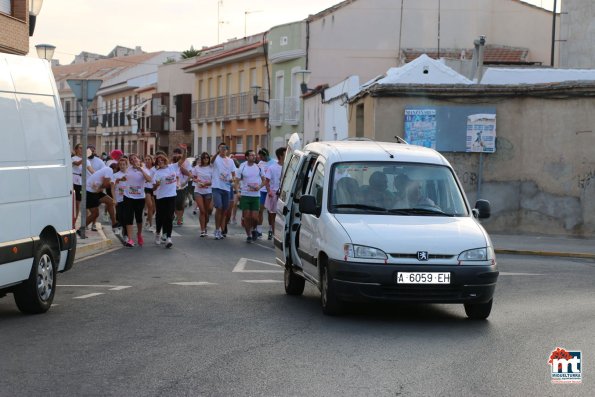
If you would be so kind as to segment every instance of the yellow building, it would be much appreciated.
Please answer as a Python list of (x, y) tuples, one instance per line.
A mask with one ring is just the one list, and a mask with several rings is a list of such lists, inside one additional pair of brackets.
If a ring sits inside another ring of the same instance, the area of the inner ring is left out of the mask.
[[(192, 106), (192, 121), (193, 131), (198, 137), (198, 152), (206, 151), (214, 154), (218, 143), (224, 141), (230, 146), (230, 152), (234, 153), (268, 146), (268, 91), (269, 81), (265, 51), (266, 42), (262, 34), (259, 34), (205, 49), (192, 65), (183, 68), (186, 73), (194, 73), (195, 77), (194, 100)], [(260, 87), (258, 101), (254, 104), (253, 89), (254, 85)]]

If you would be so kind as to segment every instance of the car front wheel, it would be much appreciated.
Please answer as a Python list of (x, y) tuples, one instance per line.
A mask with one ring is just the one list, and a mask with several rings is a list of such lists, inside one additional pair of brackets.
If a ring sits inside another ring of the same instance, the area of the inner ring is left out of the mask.
[(491, 300), (485, 303), (468, 303), (464, 304), (465, 311), (467, 316), (471, 319), (476, 320), (483, 320), (488, 318), (490, 314), (493, 300)]
[(337, 298), (332, 280), (327, 266), (324, 266), (321, 273), (321, 298), (322, 310), (325, 315), (330, 315), (330, 316), (342, 314), (343, 310), (343, 303)]
[(35, 254), (34, 261), (29, 278), (18, 287), (14, 292), (15, 303), (21, 312), (29, 314), (37, 314), (46, 312), (51, 306), (55, 294), (56, 280), (56, 265), (49, 245), (43, 242)]

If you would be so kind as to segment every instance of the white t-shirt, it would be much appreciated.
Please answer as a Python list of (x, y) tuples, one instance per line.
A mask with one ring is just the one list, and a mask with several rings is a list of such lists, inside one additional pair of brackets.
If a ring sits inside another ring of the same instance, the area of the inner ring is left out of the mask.
[(213, 163), (213, 167), (212, 188), (216, 188), (224, 190), (229, 191), (231, 187), (232, 176), (232, 172), (235, 172), (236, 168), (234, 163), (232, 159), (228, 158), (224, 158), (220, 156), (217, 156)]
[(260, 188), (262, 181), (262, 171), (256, 164), (252, 164), (250, 167), (247, 162), (240, 165), (238, 173), (238, 178), (240, 178), (240, 192), (241, 196), (252, 197), (260, 197)]
[[(265, 176), (269, 167), (276, 163), (277, 162), (273, 159), (270, 160), (266, 162), (264, 161), (260, 161), (257, 166), (261, 169), (263, 177), (264, 176)], [(259, 190), (262, 192), (267, 192), (266, 187), (264, 186)]]
[(103, 190), (104, 189), (103, 185), (104, 179), (112, 180), (113, 172), (110, 167), (104, 167), (88, 177), (86, 183), (86, 188), (87, 192), (91, 192), (95, 193)]
[(155, 198), (158, 199), (169, 197), (174, 197), (178, 194), (176, 193), (177, 177), (177, 167), (173, 165), (168, 165), (166, 168), (156, 169), (153, 178), (153, 184), (159, 183), (159, 185), (155, 191)]
[(151, 169), (147, 169), (144, 165), (143, 167), (143, 170), (151, 177), (151, 181), (150, 182), (146, 182), (145, 180), (145, 184), (144, 187), (147, 188), (151, 189), (153, 188), (153, 184), (152, 180), (156, 169), (157, 168), (153, 167)]
[(121, 179), (125, 174), (121, 171), (119, 171), (114, 174), (113, 173), (112, 181), (114, 184), (114, 192), (115, 198), (117, 203), (121, 203), (123, 201), (124, 197), (124, 193), (126, 189), (126, 181), (120, 181), (116, 184), (116, 179)]
[(144, 186), (146, 181), (143, 172), (132, 167), (128, 167), (126, 174), (126, 188), (123, 196), (133, 199), (144, 199), (145, 195)]
[[(75, 185), (82, 185), (82, 163), (79, 165), (72, 165), (73, 183)], [(72, 163), (77, 162), (82, 160), (82, 158), (76, 155), (71, 157)]]
[(91, 159), (87, 159), (87, 164), (91, 166), (95, 172), (105, 167), (106, 167), (106, 165), (100, 157), (95, 156)]
[(204, 194), (208, 194), (212, 193), (212, 189), (210, 185), (206, 187), (200, 187), (199, 184), (204, 183), (211, 183), (213, 174), (213, 167), (210, 165), (206, 166), (195, 166), (191, 171), (194, 178), (195, 183), (194, 190), (195, 193)]
[(270, 180), (270, 189), (273, 193), (277, 192), (280, 186), (282, 173), (282, 166), (278, 162), (268, 167), (265, 177)]
[[(177, 185), (177, 189), (182, 189), (186, 187), (189, 177), (185, 175), (181, 172), (180, 167), (178, 163), (173, 163), (175, 164), (171, 164), (171, 166), (175, 167), (178, 180)], [(185, 160), (184, 164), (184, 168), (189, 171), (191, 170), (192, 166), (189, 160)]]

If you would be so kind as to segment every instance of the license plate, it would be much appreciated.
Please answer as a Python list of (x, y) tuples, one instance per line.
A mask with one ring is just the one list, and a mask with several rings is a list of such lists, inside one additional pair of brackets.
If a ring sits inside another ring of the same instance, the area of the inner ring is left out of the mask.
[(397, 272), (396, 282), (399, 284), (450, 284), (450, 273), (448, 272), (441, 273), (437, 272)]

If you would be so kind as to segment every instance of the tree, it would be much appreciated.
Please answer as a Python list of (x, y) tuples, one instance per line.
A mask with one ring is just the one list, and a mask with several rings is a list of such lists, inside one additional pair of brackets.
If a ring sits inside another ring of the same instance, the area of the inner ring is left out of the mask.
[(187, 59), (195, 57), (199, 55), (200, 55), (201, 51), (199, 50), (193, 49), (195, 48), (191, 45), (190, 49), (186, 50), (182, 52), (181, 57), (183, 59)]

